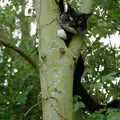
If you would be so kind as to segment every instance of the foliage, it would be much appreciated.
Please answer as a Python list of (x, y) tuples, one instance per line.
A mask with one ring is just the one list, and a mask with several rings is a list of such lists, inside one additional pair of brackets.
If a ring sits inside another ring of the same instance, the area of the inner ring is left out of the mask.
[[(8, 48), (3, 46), (0, 46), (0, 119), (3, 120), (17, 120), (15, 119), (22, 120), (30, 120), (28, 119), (34, 120), (39, 119), (41, 116), (41, 109), (38, 108), (39, 104), (34, 108), (25, 116), (25, 114), (30, 108), (36, 104), (37, 104), (39, 98), (38, 97), (40, 89), (39, 82), (39, 73), (37, 69), (32, 68), (32, 66), (28, 63), (17, 53), (11, 49)], [(38, 58), (37, 53), (36, 55), (37, 48), (33, 47), (35, 46), (35, 35), (31, 36), (30, 33), (30, 26), (31, 22), (34, 22), (35, 18), (34, 14), (31, 16), (25, 16), (24, 12), (27, 2), (19, 0), (18, 1), (12, 0), (11, 1), (11, 5), (6, 5), (3, 9), (1, 6), (0, 11), (0, 40), (7, 41), (8, 41), (12, 44), (23, 50), (25, 54), (27, 54), (36, 59)], [(17, 37), (15, 31), (19, 31), (18, 33), (22, 34), (22, 37), (18, 36), (17, 34)]]
[(113, 110), (109, 109), (107, 112), (107, 114), (106, 119), (109, 120), (119, 120), (120, 117), (119, 110)]
[(92, 115), (92, 116), (87, 119), (89, 120), (105, 120), (105, 119), (104, 115), (100, 114), (96, 114), (98, 115)]
[(73, 101), (74, 104), (73, 108), (74, 112), (76, 112), (83, 108), (85, 108), (85, 106), (83, 102), (77, 102), (79, 101), (77, 100), (82, 98), (79, 96), (74, 96)]
[(112, 34), (113, 33), (117, 30), (119, 31), (120, 29), (120, 23), (119, 18), (120, 20), (120, 15), (118, 14), (120, 2), (119, 0), (105, 0), (99, 1), (101, 0), (96, 0), (96, 7), (94, 11), (94, 15), (91, 18), (90, 29), (94, 35), (98, 33), (99, 33), (100, 37), (101, 37)]
[[(86, 62), (86, 71), (84, 75), (84, 82), (85, 86), (89, 91), (92, 95), (94, 93), (101, 103), (105, 103), (109, 100), (111, 96), (116, 97), (120, 97), (120, 91), (119, 82), (116, 86), (111, 82), (117, 77), (119, 77), (119, 69), (120, 63), (119, 48), (116, 48), (111, 45), (104, 45), (99, 39), (103, 37), (109, 36), (117, 31), (120, 32), (120, 16), (119, 12), (120, 0), (96, 0), (96, 6), (93, 14), (88, 23), (88, 38), (94, 36), (95, 40), (90, 43), (85, 50), (82, 51), (84, 57)], [(0, 120), (35, 120), (40, 119), (42, 115), (40, 103), (38, 103), (40, 87), (39, 78), (39, 73), (37, 69), (33, 67), (22, 58), (19, 54), (12, 50), (3, 46), (0, 46)], [(2, 40), (6, 40), (24, 51), (28, 56), (32, 56), (36, 61), (38, 58), (38, 52), (36, 47), (36, 35), (30, 35), (30, 24), (35, 21), (35, 13), (33, 8), (29, 8), (28, 13), (33, 14), (26, 16), (25, 13), (25, 9), (27, 4), (27, 0), (10, 0), (12, 4), (4, 6), (4, 8), (0, 7), (0, 37)], [(102, 114), (95, 114), (88, 118), (88, 120), (118, 120), (120, 116), (119, 117), (119, 112), (108, 111), (106, 117)], [(82, 102), (77, 102), (78, 97), (74, 97), (74, 111), (76, 112), (80, 109), (85, 107)], [(39, 104), (34, 108), (25, 116), (25, 114), (30, 108), (36, 104), (37, 103)], [(100, 91), (101, 86), (105, 88), (106, 94)], [(14, 36), (15, 31), (23, 35), (18, 36)], [(74, 7), (76, 5), (76, 1), (72, 1)], [(101, 65), (104, 69), (100, 70)]]
[(87, 120), (119, 120), (120, 117), (119, 110), (113, 109), (107, 109), (109, 110), (103, 112), (106, 114), (101, 113), (101, 111), (97, 113), (95, 113), (88, 117)]

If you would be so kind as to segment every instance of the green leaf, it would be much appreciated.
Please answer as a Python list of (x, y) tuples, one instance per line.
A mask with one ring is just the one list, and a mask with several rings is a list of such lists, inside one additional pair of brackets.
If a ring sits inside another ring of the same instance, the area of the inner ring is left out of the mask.
[(80, 110), (81, 108), (85, 108), (85, 106), (83, 102), (76, 102), (74, 105), (74, 112), (76, 112)]

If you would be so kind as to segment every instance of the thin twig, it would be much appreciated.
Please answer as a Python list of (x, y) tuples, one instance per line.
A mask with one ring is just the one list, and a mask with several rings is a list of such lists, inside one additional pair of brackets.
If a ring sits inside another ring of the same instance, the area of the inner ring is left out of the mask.
[(63, 120), (67, 120), (65, 116), (56, 109), (52, 103), (51, 105), (56, 112), (61, 118)]
[(44, 27), (49, 25), (53, 23), (56, 19), (55, 17), (53, 20), (52, 20), (48, 23), (41, 25), (41, 27)]
[[(67, 120), (65, 116), (55, 108), (53, 104), (51, 104), (51, 108), (52, 106), (55, 112), (56, 110), (56, 113), (60, 116), (62, 120)], [(46, 101), (52, 99), (56, 101), (58, 104), (58, 100), (54, 97), (48, 97), (46, 98), (42, 98), (43, 101)]]
[(30, 110), (29, 108), (24, 114), (24, 117), (26, 117), (31, 110), (37, 106), (38, 106), (38, 103), (37, 103), (31, 107), (30, 106)]

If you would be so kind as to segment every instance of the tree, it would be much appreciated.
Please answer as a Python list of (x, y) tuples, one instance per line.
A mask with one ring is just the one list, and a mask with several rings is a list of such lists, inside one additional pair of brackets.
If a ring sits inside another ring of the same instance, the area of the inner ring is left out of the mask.
[[(88, 37), (80, 35), (74, 35), (70, 44), (69, 47), (66, 47), (64, 41), (57, 36), (57, 30), (61, 28), (59, 21), (59, 10), (57, 5), (55, 1), (47, 0), (36, 0), (35, 4), (38, 26), (37, 36), (39, 40), (39, 60), (38, 59), (38, 55), (35, 41), (36, 35), (29, 35), (30, 29), (29, 25), (33, 22), (35, 18), (35, 14), (32, 14), (32, 16), (25, 16), (24, 12), (26, 8), (27, 2), (25, 1), (19, 1), (11, 0), (11, 4), (8, 4), (4, 9), (0, 7), (0, 30), (0, 45), (2, 45), (0, 48), (0, 92), (0, 119), (11, 120), (15, 119), (24, 120), (28, 120), (30, 119), (35, 120), (40, 118), (42, 113), (41, 108), (41, 103), (42, 101), (43, 118), (44, 120), (48, 119), (52, 120), (57, 119), (72, 119), (73, 108), (72, 93), (73, 76), (75, 65), (75, 59), (77, 59), (80, 53), (85, 57), (86, 65), (86, 71), (84, 77), (85, 81), (84, 86), (89, 90), (89, 94), (94, 93), (99, 102), (106, 103), (112, 95), (114, 99), (115, 98), (119, 97), (119, 83), (115, 85), (112, 84), (112, 80), (119, 76), (119, 51), (114, 47), (110, 46), (106, 46), (98, 40), (102, 37), (110, 36), (110, 35), (117, 31), (119, 33), (120, 28), (119, 23), (120, 25), (118, 10), (119, 12), (119, 0), (101, 0), (97, 0), (95, 10), (94, 8), (94, 13), (91, 17), (88, 24), (89, 32)], [(119, 118), (119, 114), (117, 111), (114, 115), (114, 112), (110, 110), (104, 114), (92, 115), (92, 117), (87, 119), (105, 119), (109, 120), (113, 119), (118, 120)], [(84, 0), (82, 6), (82, 10), (87, 12), (91, 9), (88, 6), (90, 1)], [(75, 120), (80, 119), (86, 119), (86, 115), (81, 112), (75, 115)], [(15, 30), (22, 33), (22, 37), (14, 37)], [(39, 75), (38, 68), (40, 69), (40, 78), (42, 93), (42, 98), (40, 93)], [(79, 103), (76, 103), (74, 107), (75, 107), (75, 111), (79, 111)], [(94, 36), (95, 41), (89, 42), (88, 39), (92, 36)], [(106, 93), (100, 92), (100, 87), (103, 87)], [(34, 9), (28, 9), (29, 13), (34, 13)], [(38, 65), (36, 61), (39, 61), (39, 62)], [(100, 72), (100, 67), (102, 69)]]
[[(40, 27), (38, 33), (39, 31), (40, 48), (39, 46), (40, 62), (40, 78), (41, 82), (42, 98), (43, 118), (44, 120), (51, 119), (49, 120), (63, 119), (67, 119), (72, 120), (73, 107), (72, 96), (73, 77), (74, 69), (74, 63), (75, 65), (74, 57), (78, 58), (80, 54), (80, 49), (81, 49), (86, 46), (84, 44), (86, 40), (86, 39), (83, 35), (79, 36), (80, 35), (75, 35), (68, 49), (65, 45), (64, 41), (57, 37), (57, 31), (60, 27), (59, 22), (59, 13), (58, 8), (55, 1), (45, 0), (41, 0), (39, 4), (39, 1), (36, 1), (36, 5), (38, 5), (37, 12), (37, 14), (40, 14), (40, 21), (38, 21)], [(88, 12), (90, 13), (92, 3), (92, 1), (84, 1), (83, 5), (83, 9), (86, 13)], [(86, 6), (86, 2), (89, 2), (89, 6), (91, 6), (91, 7)]]

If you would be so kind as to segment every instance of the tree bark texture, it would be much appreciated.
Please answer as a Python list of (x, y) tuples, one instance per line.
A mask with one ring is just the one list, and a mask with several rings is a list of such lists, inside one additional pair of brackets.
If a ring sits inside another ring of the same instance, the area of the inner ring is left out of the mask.
[(73, 104), (72, 97), (73, 79), (74, 67), (75, 63), (74, 58), (79, 56), (81, 48), (84, 48), (85, 44), (85, 38), (82, 36), (77, 35), (73, 36), (73, 38), (69, 46), (70, 47), (66, 47), (64, 41), (57, 36), (57, 30), (61, 28), (59, 18), (59, 10), (55, 0), (36, 0), (36, 4), (35, 4), (37, 12), (38, 30), (38, 37), (40, 41), (39, 44), (39, 54), (40, 78), (41, 88), (42, 98), (42, 102), (43, 120), (72, 120), (73, 118)]

